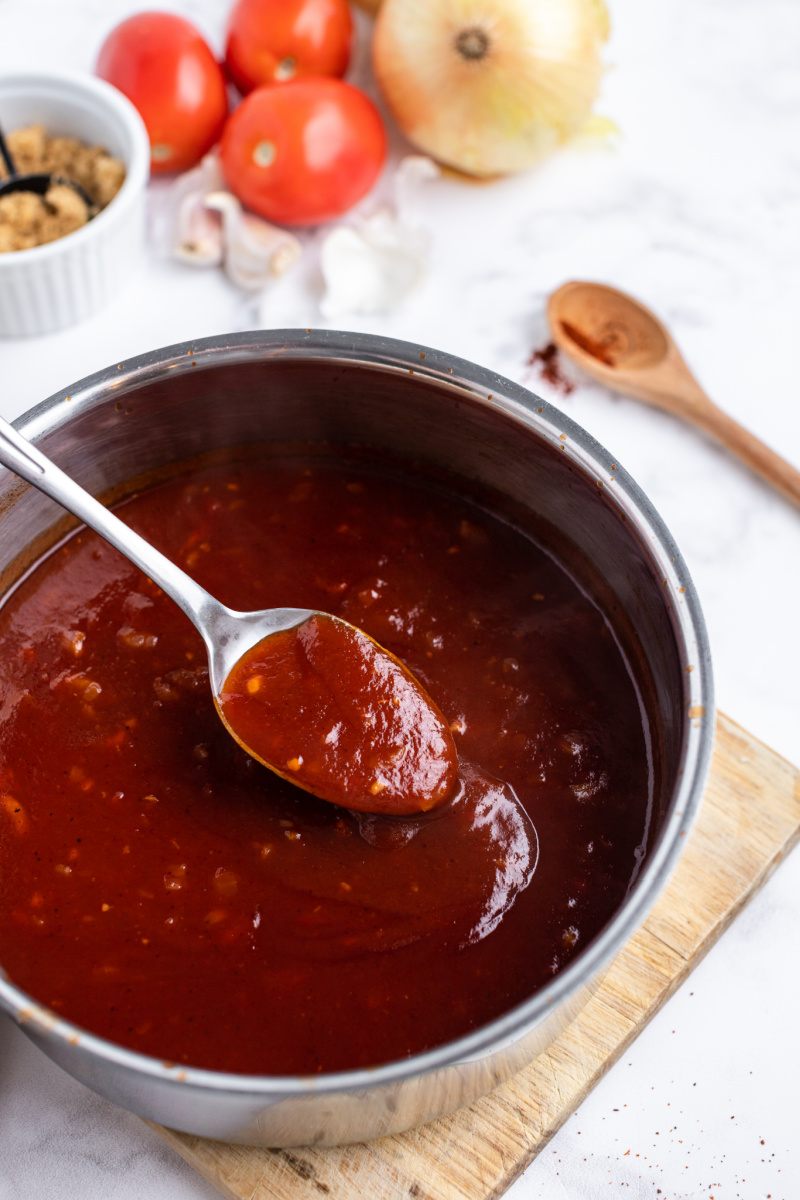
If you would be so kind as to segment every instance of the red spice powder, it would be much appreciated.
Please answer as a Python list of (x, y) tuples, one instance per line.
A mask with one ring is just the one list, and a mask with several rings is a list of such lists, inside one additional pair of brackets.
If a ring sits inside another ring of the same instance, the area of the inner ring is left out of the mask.
[(561, 367), (557, 345), (553, 341), (533, 352), (529, 360), (529, 365), (536, 367), (542, 379), (564, 395), (568, 395), (574, 391), (576, 385), (564, 375)]
[(613, 345), (598, 341), (566, 321), (562, 321), (561, 326), (564, 332), (571, 340), (588, 354), (609, 366), (616, 366), (616, 361), (613, 352)]

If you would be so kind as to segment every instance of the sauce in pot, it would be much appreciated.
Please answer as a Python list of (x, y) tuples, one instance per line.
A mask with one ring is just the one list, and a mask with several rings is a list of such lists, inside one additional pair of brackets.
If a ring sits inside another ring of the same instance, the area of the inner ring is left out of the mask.
[(332, 612), (357, 626), (405, 663), (443, 714), (459, 756), (458, 779), (428, 812), (374, 817), (316, 799), (254, 761), (229, 736), (213, 707), (201, 638), (181, 612), (150, 581), (94, 534), (80, 530), (35, 567), (0, 609), (0, 963), (12, 981), (60, 1015), (124, 1046), (174, 1062), (247, 1074), (317, 1073), (382, 1063), (431, 1048), (485, 1024), (547, 984), (604, 926), (620, 905), (644, 854), (651, 788), (646, 730), (636, 689), (606, 618), (560, 567), (525, 535), (466, 499), (415, 476), (364, 459), (308, 455), (202, 468), (143, 492), (120, 507), (120, 515), (228, 605), (241, 611), (289, 605)]

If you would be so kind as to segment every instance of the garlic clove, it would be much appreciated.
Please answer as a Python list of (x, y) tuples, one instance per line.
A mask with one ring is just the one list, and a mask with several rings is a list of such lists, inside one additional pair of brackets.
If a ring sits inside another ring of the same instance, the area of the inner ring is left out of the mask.
[(302, 247), (298, 239), (286, 230), (273, 225), (252, 214), (244, 212), (241, 204), (233, 194), (223, 189), (205, 196), (205, 207), (221, 219), (224, 250), (224, 265), (226, 273), (235, 285), (246, 291), (255, 292), (263, 290), (270, 282), (286, 272), (300, 257)]
[(198, 166), (178, 177), (167, 192), (153, 231), (155, 244), (164, 252), (188, 264), (198, 266), (217, 266), (223, 261), (222, 222), (218, 214), (208, 212), (205, 207), (205, 197), (212, 190), (225, 186), (216, 155), (212, 152), (205, 156)]
[(177, 213), (175, 224), (175, 236), (173, 244), (173, 256), (184, 263), (200, 267), (217, 266), (222, 263), (224, 254), (222, 220), (219, 214), (209, 211), (205, 204), (205, 195), (201, 192), (193, 192), (183, 198)]
[(197, 166), (179, 176), (175, 181), (171, 190), (173, 196), (179, 199), (193, 192), (200, 192), (207, 194), (225, 187), (225, 183), (217, 153), (213, 151), (204, 156)]

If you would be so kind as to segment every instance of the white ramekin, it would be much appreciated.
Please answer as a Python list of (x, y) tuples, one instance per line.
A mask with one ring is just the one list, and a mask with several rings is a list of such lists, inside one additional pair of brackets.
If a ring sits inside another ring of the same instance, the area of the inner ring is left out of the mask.
[(145, 229), (145, 190), (149, 174), (150, 148), (147, 132), (140, 116), (128, 99), (107, 83), (87, 74), (47, 71), (0, 76), (0, 125), (6, 133), (21, 126), (40, 122), (50, 134), (75, 137), (91, 144), (98, 144), (124, 161), (127, 173), (123, 187), (111, 203), (83, 228), (54, 242), (29, 249), (0, 254), (0, 336), (42, 335), (75, 324), (99, 309), (123, 288), (142, 262)]

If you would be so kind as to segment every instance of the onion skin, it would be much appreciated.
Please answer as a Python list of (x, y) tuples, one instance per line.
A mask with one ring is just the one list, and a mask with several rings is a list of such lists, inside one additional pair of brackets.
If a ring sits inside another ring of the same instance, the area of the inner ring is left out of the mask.
[(373, 42), (373, 62), (376, 78), (399, 127), (415, 146), (447, 166), (480, 177), (503, 175), (532, 167), (583, 130), (590, 118), (603, 73), (600, 51), (609, 33), (609, 22), (604, 0), (383, 0), (376, 21)]

